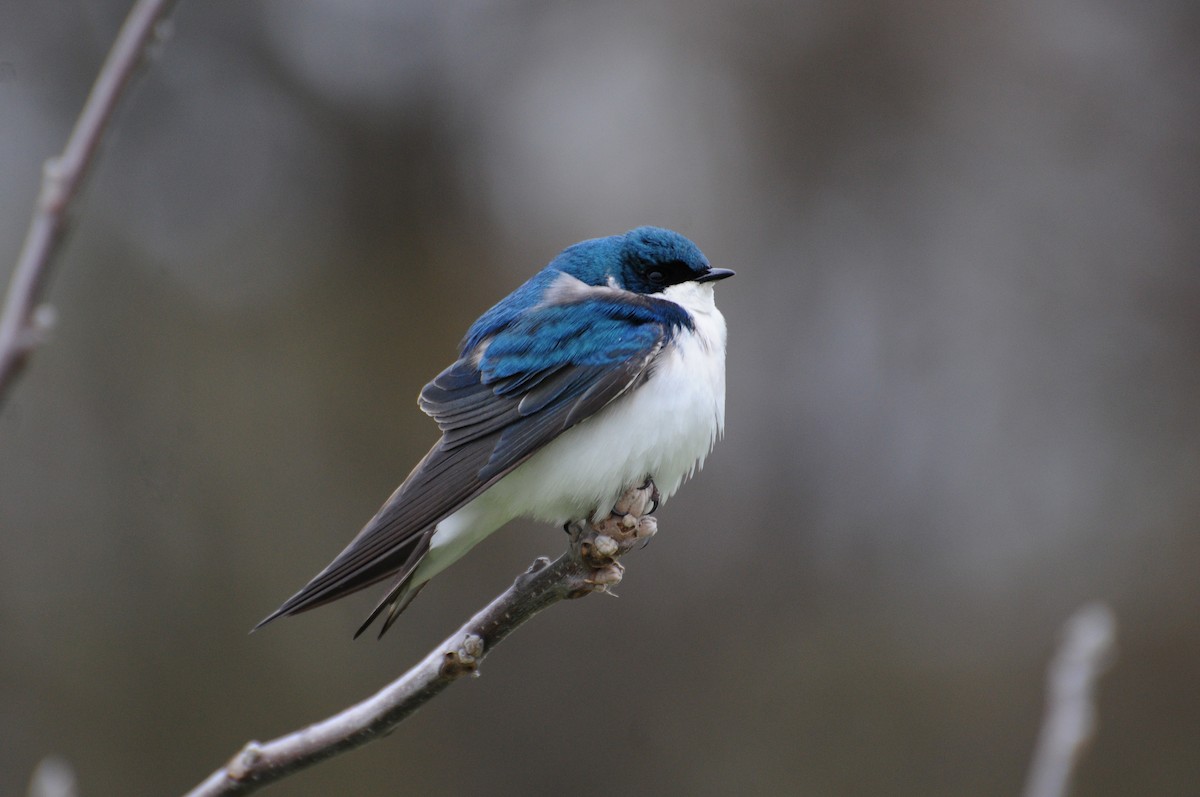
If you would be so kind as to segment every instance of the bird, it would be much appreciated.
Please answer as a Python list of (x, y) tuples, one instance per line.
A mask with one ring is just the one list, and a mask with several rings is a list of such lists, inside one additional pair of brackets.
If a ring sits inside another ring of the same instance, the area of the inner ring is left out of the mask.
[(381, 637), (427, 582), (500, 527), (519, 516), (556, 524), (606, 517), (626, 490), (653, 481), (663, 502), (699, 469), (724, 431), (726, 323), (715, 304), (714, 284), (735, 274), (731, 269), (713, 267), (695, 243), (675, 231), (645, 225), (622, 234), (586, 240), (565, 248), (534, 276), (486, 312), (468, 330), (459, 347), (458, 359), (422, 388), (418, 406), (436, 421), (442, 436), (350, 543), (317, 575), (254, 628), (319, 606), (387, 579), (392, 579), (382, 599), (355, 633), (356, 639), (382, 614)]

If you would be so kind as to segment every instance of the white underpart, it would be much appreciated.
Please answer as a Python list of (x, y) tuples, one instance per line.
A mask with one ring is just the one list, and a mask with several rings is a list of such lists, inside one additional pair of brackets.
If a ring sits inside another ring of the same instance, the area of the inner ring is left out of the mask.
[(438, 524), (428, 553), (414, 574), (411, 586), (416, 587), (433, 577), (502, 525), (519, 516), (558, 524), (607, 513), (625, 490), (653, 477), (664, 502), (699, 468), (724, 429), (726, 324), (714, 302), (713, 285), (690, 282), (669, 287), (659, 295), (684, 307), (693, 317), (695, 331), (681, 330), (659, 356), (649, 380), (563, 434), (471, 502)]

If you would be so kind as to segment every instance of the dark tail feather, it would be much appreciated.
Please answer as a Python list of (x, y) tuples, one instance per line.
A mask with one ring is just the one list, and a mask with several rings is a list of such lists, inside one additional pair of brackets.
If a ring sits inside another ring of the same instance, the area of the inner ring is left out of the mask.
[[(333, 583), (327, 583), (323, 577), (331, 569), (338, 564), (337, 560), (253, 628), (252, 632), (279, 618), (302, 613), (374, 584), (398, 573), (396, 585), (389, 592), (389, 599), (410, 579), (417, 566), (428, 552), (434, 528), (429, 528), (407, 546), (407, 551), (398, 552), (405, 557), (398, 565), (390, 555), (347, 578), (342, 578)], [(378, 607), (370, 619), (378, 615)]]
[(389, 629), (399, 615), (415, 598), (427, 582), (412, 585), (411, 580), (417, 565), (428, 551), (433, 529), (422, 536), (410, 562), (401, 570), (400, 574), (387, 593), (353, 635), (356, 640), (386, 609), (387, 613), (377, 638), (382, 638), (383, 634)]
[(377, 638), (381, 638), (392, 625), (398, 617), (411, 603), (428, 582), (423, 582), (416, 585), (411, 585), (411, 572), (395, 583), (384, 598), (375, 608), (353, 635), (356, 640), (386, 609), (387, 613), (381, 626)]

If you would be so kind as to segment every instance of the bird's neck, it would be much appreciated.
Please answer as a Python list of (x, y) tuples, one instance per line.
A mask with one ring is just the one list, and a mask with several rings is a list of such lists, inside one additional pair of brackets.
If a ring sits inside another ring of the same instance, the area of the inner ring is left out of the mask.
[(710, 316), (714, 314), (720, 315), (715, 306), (714, 290), (712, 285), (693, 282), (686, 282), (668, 287), (659, 294), (661, 298), (674, 303), (680, 306), (693, 316)]

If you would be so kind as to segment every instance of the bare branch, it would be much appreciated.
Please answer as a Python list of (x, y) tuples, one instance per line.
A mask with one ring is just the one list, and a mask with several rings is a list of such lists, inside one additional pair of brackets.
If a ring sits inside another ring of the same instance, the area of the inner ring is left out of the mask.
[(0, 403), (26, 362), (31, 351), (44, 340), (53, 317), (48, 308), (38, 308), (53, 261), (66, 229), (70, 205), (78, 194), (117, 105), (150, 44), (162, 35), (161, 23), (173, 5), (173, 0), (138, 0), (130, 12), (99, 74), (62, 154), (45, 162), (43, 169), (43, 181), (32, 219), (6, 294), (0, 321)]
[(28, 797), (78, 797), (78, 791), (75, 773), (69, 762), (64, 758), (51, 754), (40, 761), (33, 772), (27, 792)]
[(1048, 670), (1046, 710), (1023, 797), (1068, 797), (1072, 772), (1096, 729), (1094, 692), (1099, 677), (1111, 663), (1115, 649), (1116, 620), (1112, 612), (1105, 604), (1094, 603), (1079, 609), (1067, 622), (1060, 647)]
[(382, 737), (461, 676), (476, 675), (480, 662), (509, 634), (540, 611), (565, 598), (576, 598), (595, 592), (606, 592), (621, 580), (623, 569), (617, 559), (639, 542), (645, 542), (656, 532), (656, 521), (645, 513), (652, 507), (656, 490), (652, 484), (628, 491), (611, 517), (589, 524), (573, 524), (569, 549), (556, 562), (539, 559), (514, 584), (432, 651), (420, 663), (373, 696), (318, 723), (266, 743), (248, 742), (232, 759), (189, 793), (186, 797), (214, 797), (247, 794), (309, 766)]

